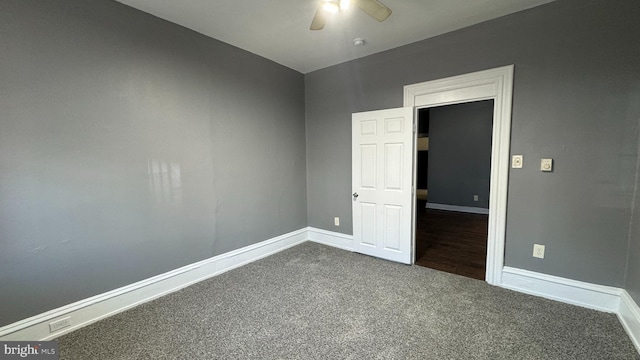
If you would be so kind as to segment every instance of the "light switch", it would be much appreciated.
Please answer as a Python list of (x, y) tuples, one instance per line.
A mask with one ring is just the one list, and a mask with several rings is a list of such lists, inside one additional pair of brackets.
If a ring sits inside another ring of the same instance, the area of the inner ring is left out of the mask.
[(553, 159), (548, 158), (546, 159), (541, 159), (541, 171), (544, 172), (551, 172), (553, 169)]
[(522, 168), (523, 166), (523, 155), (513, 155), (512, 158), (512, 168)]

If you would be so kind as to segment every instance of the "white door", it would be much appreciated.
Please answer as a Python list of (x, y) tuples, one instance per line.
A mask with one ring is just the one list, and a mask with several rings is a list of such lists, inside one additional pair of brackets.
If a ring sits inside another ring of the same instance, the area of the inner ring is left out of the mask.
[(413, 122), (413, 107), (407, 107), (352, 114), (352, 186), (354, 251), (381, 258), (411, 265), (412, 255), (412, 216)]

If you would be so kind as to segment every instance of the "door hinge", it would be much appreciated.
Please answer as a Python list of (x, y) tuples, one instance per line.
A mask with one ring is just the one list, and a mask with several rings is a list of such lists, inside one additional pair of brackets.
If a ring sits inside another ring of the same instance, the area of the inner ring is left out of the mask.
[(413, 133), (415, 134), (417, 130), (417, 125), (414, 121), (413, 126)]

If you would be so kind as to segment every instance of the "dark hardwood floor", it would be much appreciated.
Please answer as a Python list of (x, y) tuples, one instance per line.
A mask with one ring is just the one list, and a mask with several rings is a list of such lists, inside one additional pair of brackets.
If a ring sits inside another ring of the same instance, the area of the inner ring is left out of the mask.
[(488, 228), (488, 215), (464, 213), (429, 209), (425, 209), (423, 203), (418, 208), (416, 226), (416, 264), (434, 269), (481, 280), (485, 280), (486, 251)]

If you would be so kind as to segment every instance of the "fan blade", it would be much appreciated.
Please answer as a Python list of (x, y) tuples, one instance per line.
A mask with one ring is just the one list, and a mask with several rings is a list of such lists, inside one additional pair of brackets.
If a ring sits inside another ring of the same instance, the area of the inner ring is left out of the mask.
[(363, 11), (375, 19), (379, 22), (386, 20), (392, 13), (391, 9), (390, 9), (380, 2), (376, 0), (357, 0), (356, 5)]
[(318, 8), (311, 23), (310, 30), (320, 30), (324, 28), (326, 22), (325, 13), (322, 9), (323, 8)]

